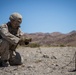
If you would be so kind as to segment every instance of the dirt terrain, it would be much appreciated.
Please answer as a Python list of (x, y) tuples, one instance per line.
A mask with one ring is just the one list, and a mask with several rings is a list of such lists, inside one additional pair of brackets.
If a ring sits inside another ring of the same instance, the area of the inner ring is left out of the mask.
[(24, 59), (23, 65), (17, 66), (1, 67), (0, 68), (0, 75), (76, 75), (76, 74), (75, 70), (74, 72), (72, 72), (75, 68), (75, 55), (76, 47), (46, 47), (34, 48), (24, 47), (20, 47), (18, 48), (17, 49), (17, 50), (21, 55)]

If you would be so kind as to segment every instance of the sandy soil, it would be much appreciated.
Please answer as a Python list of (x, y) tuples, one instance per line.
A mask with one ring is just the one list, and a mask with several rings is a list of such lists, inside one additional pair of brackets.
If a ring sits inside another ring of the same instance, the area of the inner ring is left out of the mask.
[(17, 66), (1, 67), (0, 68), (0, 75), (76, 75), (76, 72), (70, 72), (75, 69), (75, 58), (74, 54), (75, 56), (76, 47), (49, 47), (33, 48), (23, 47), (19, 47), (17, 50), (21, 55), (24, 59), (23, 65)]

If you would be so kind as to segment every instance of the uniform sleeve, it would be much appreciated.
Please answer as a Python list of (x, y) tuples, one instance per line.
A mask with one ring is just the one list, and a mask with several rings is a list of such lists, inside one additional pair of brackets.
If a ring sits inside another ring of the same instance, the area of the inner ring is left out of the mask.
[(0, 33), (2, 37), (3, 38), (12, 44), (16, 45), (19, 41), (19, 38), (13, 35), (8, 31), (8, 27), (7, 26), (3, 26), (3, 28), (1, 25), (0, 29)]
[(21, 30), (20, 27), (17, 34), (17, 38), (18, 37), (20, 38), (24, 36), (24, 34)]
[(21, 30), (20, 28), (19, 30), (19, 36), (23, 36), (24, 34)]

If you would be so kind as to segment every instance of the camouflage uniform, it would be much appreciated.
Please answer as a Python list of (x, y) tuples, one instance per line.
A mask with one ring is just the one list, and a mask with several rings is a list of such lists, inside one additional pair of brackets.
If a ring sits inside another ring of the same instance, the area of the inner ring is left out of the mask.
[[(13, 54), (13, 51), (15, 51), (17, 43), (18, 43), (20, 39), (20, 35), (21, 37), (23, 35), (23, 31), (22, 33), (19, 27), (15, 29), (13, 28), (12, 27), (10, 22), (9, 22), (5, 24), (4, 23), (1, 27), (0, 25), (0, 52), (1, 60), (5, 61), (3, 60), (9, 60), (9, 58), (11, 58)], [(17, 20), (17, 17), (14, 16), (19, 16), (20, 18), (20, 15), (13, 14), (15, 15), (10, 16), (9, 20), (10, 18), (10, 20), (13, 19)]]

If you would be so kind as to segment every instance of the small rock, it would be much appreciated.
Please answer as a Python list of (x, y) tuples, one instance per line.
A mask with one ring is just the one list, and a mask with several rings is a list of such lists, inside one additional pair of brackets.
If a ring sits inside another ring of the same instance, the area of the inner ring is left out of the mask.
[(18, 73), (13, 74), (16, 75), (18, 75)]
[(44, 58), (49, 58), (49, 56), (47, 55), (43, 55)]
[(27, 68), (32, 68), (34, 66), (32, 65), (28, 65)]
[(58, 59), (54, 56), (52, 56), (51, 59)]

